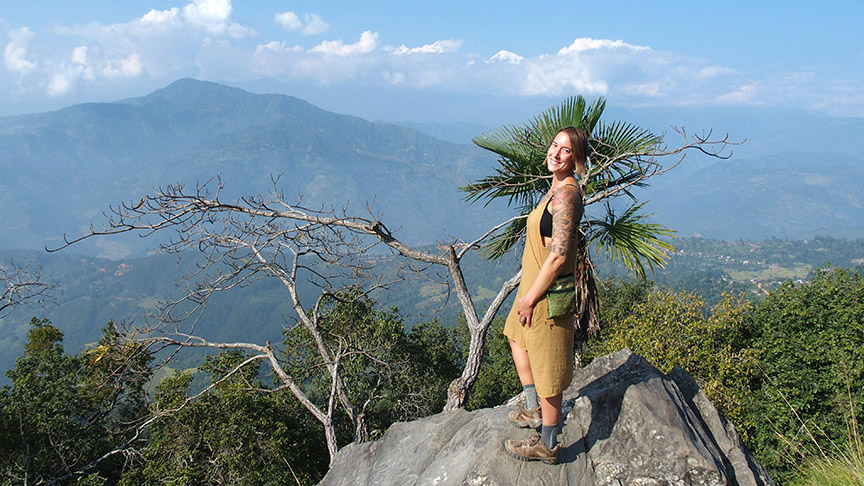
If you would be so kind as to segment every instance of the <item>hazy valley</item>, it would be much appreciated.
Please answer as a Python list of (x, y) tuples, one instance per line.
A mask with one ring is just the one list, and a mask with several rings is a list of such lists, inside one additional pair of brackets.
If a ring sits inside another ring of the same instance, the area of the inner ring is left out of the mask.
[[(73, 348), (93, 340), (107, 320), (142, 322), (147, 310), (176, 291), (173, 283), (185, 273), (173, 257), (156, 255), (159, 239), (126, 235), (92, 239), (52, 255), (42, 249), (61, 246), (64, 233), (73, 238), (85, 232), (111, 205), (136, 201), (157, 187), (180, 183), (191, 187), (221, 177), (223, 201), (268, 190), (278, 175), (277, 188), (287, 196), (297, 194), (305, 207), (346, 207), (349, 214), (366, 214), (368, 204), (401, 239), (412, 244), (431, 244), (449, 238), (471, 239), (512, 214), (502, 205), (487, 207), (463, 203), (458, 187), (493, 171), (495, 157), (466, 142), (484, 128), (466, 124), (389, 124), (330, 113), (291, 96), (254, 94), (212, 83), (183, 79), (147, 96), (110, 103), (76, 105), (56, 112), (0, 118), (0, 201), (4, 208), (0, 232), (2, 259), (42, 266), (64, 289), (57, 306), (23, 311), (0, 321), (0, 363), (6, 369), (20, 352), (30, 315), (50, 318), (67, 333), (67, 341)], [(668, 269), (654, 276), (658, 283), (705, 292), (737, 289), (756, 294), (784, 279), (805, 278), (814, 268), (826, 264), (855, 267), (863, 256), (859, 239), (839, 244), (842, 256), (820, 250), (806, 257), (807, 243), (786, 242), (802, 250), (794, 259), (763, 255), (771, 241), (747, 243), (739, 240), (811, 240), (817, 235), (855, 239), (864, 237), (864, 191), (858, 182), (864, 177), (864, 165), (859, 157), (861, 119), (818, 119), (811, 127), (800, 123), (807, 115), (756, 113), (750, 118), (734, 112), (701, 113), (687, 112), (626, 112), (610, 107), (606, 115), (666, 132), (669, 145), (679, 140), (668, 124), (675, 123), (730, 132), (730, 140), (749, 140), (734, 150), (731, 160), (713, 159), (697, 153), (688, 154), (680, 166), (639, 193), (656, 219), (687, 237), (700, 236), (714, 240), (682, 239)], [(261, 340), (278, 338), (288, 308), (280, 286), (265, 284), (228, 296), (202, 325), (214, 337), (230, 337), (237, 327), (258, 330)], [(457, 314), (444, 289), (433, 284), (410, 283), (377, 297), (384, 305), (397, 305), (411, 322), (437, 317), (451, 322)], [(491, 266), (472, 256), (468, 279), (481, 305), (516, 268), (516, 259)], [(599, 257), (601, 278), (621, 272), (604, 266)]]

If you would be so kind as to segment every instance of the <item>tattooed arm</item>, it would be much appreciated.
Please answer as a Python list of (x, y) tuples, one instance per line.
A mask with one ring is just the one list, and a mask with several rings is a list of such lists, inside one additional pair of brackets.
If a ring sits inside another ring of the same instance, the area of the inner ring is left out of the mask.
[(554, 194), (547, 207), (552, 217), (552, 232), (549, 256), (543, 263), (537, 276), (530, 289), (517, 303), (517, 311), (520, 317), (525, 317), (526, 325), (530, 326), (534, 305), (544, 297), (547, 290), (560, 273), (574, 240), (574, 233), (577, 229), (582, 215), (582, 197), (581, 192), (576, 186), (564, 186)]

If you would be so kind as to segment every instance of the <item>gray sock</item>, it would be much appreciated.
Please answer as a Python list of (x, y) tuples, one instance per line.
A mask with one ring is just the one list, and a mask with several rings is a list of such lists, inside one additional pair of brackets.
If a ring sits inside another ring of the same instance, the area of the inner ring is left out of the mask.
[(541, 438), (546, 445), (550, 450), (554, 448), (558, 444), (557, 437), (557, 425), (552, 425), (552, 426), (543, 424), (541, 428)]
[(525, 397), (526, 403), (525, 408), (528, 410), (533, 410), (539, 406), (539, 402), (534, 383), (529, 385), (523, 385), (523, 390)]

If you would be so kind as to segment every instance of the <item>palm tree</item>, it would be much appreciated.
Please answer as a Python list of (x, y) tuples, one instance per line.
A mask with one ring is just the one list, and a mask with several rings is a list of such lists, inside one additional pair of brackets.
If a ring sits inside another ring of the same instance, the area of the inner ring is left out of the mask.
[[(504, 126), (473, 138), (474, 143), (499, 155), (499, 165), (493, 174), (461, 188), (470, 202), (506, 198), (508, 205), (515, 205), (525, 217), (551, 186), (551, 176), (546, 171), (544, 162), (548, 145), (559, 129), (571, 125), (581, 128), (589, 135), (589, 159), (587, 175), (579, 181), (583, 189), (586, 211), (580, 226), (579, 242), (581, 255), (576, 271), (582, 307), (577, 328), (581, 335), (599, 330), (596, 291), (588, 248), (593, 244), (613, 262), (620, 262), (629, 270), (644, 278), (648, 269), (662, 268), (668, 261), (668, 253), (675, 249), (666, 239), (674, 236), (673, 230), (646, 220), (649, 215), (643, 212), (644, 202), (639, 202), (632, 192), (633, 188), (646, 186), (649, 178), (666, 172), (681, 162), (685, 150), (693, 148), (712, 156), (723, 158), (722, 153), (728, 143), (726, 139), (709, 141), (710, 133), (689, 141), (683, 129), (677, 130), (686, 140), (681, 147), (669, 150), (665, 147), (663, 136), (624, 122), (603, 123), (601, 119), (606, 101), (601, 97), (589, 105), (582, 96), (574, 96), (546, 110), (521, 126)], [(488, 259), (497, 259), (506, 253), (524, 237), (525, 221), (524, 217), (514, 221), (497, 233), (481, 251)], [(659, 162), (660, 157), (681, 154), (679, 159), (665, 168)], [(631, 200), (623, 211), (612, 201), (623, 195)], [(600, 211), (588, 211), (590, 205), (602, 207)], [(712, 145), (720, 147), (711, 151), (705, 149)]]

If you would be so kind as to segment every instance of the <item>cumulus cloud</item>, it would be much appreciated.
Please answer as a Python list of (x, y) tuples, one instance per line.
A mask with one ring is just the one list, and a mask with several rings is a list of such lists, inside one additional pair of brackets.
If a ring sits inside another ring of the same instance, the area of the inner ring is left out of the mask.
[(103, 69), (102, 73), (104, 77), (109, 79), (116, 78), (128, 78), (140, 76), (144, 71), (144, 64), (140, 54), (133, 53), (124, 58), (107, 62)]
[(698, 70), (697, 75), (700, 79), (704, 79), (711, 78), (733, 74), (735, 73), (735, 70), (726, 67), (718, 66), (707, 66)]
[(401, 72), (384, 71), (382, 74), (385, 80), (393, 85), (400, 85), (405, 83), (406, 79), (405, 73)]
[(326, 41), (310, 49), (306, 49), (299, 45), (290, 46), (283, 42), (273, 41), (257, 46), (253, 55), (254, 60), (250, 67), (250, 71), (254, 76), (305, 81), (311, 80), (322, 85), (350, 82), (361, 79), (367, 81), (385, 76), (378, 71), (381, 65), (377, 49), (377, 33), (367, 32), (362, 33), (358, 41), (352, 44), (346, 44), (342, 41)]
[(753, 104), (757, 98), (756, 96), (758, 92), (758, 82), (737, 87), (734, 91), (728, 92), (716, 97), (715, 102), (721, 105)]
[(554, 52), (531, 57), (524, 57), (503, 49), (472, 68), (472, 72), (482, 72), (487, 85), (496, 92), (509, 95), (554, 97), (576, 95), (616, 97), (619, 101), (660, 102), (667, 104), (687, 104), (697, 99), (692, 94), (708, 89), (717, 94), (718, 87), (736, 74), (734, 70), (721, 66), (707, 64), (703, 61), (618, 40), (581, 37)]
[(362, 33), (358, 41), (351, 44), (345, 44), (342, 40), (328, 41), (324, 41), (311, 49), (311, 52), (315, 52), (342, 57), (359, 55), (371, 52), (378, 46), (378, 34), (367, 30)]
[(275, 15), (276, 22), (289, 31), (293, 31), (303, 35), (317, 35), (322, 34), (328, 31), (330, 26), (325, 22), (316, 14), (305, 14), (302, 22), (298, 15), (291, 11), (286, 11)]
[[(434, 87), (438, 92), (531, 97), (558, 97), (576, 94), (613, 97), (620, 102), (680, 104), (756, 104), (785, 97), (811, 96), (818, 81), (803, 78), (768, 80), (764, 74), (750, 75), (717, 63), (613, 39), (577, 38), (567, 45), (550, 47), (546, 54), (526, 56), (502, 49), (492, 54), (471, 52), (460, 39), (441, 39), (421, 45), (403, 45), (399, 39), (383, 39), (373, 30), (364, 30), (356, 40), (299, 38), (326, 32), (330, 26), (316, 14), (274, 13), (268, 20), (299, 36), (294, 43), (271, 38), (252, 40), (259, 35), (254, 27), (232, 21), (235, 11), (230, 0), (177, 0), (176, 6), (146, 11), (139, 17), (121, 23), (66, 26), (35, 33), (24, 27), (7, 32), (8, 42), (1, 44), (8, 79), (15, 79), (19, 91), (34, 90), (56, 96), (72, 93), (87, 83), (119, 83), (134, 80), (158, 80), (159, 85), (186, 76), (241, 82), (252, 79), (269, 79), (321, 85), (361, 85), (423, 89)], [(48, 40), (62, 39), (62, 46), (51, 45)], [(861, 99), (861, 89), (847, 88), (857, 96)]]
[(162, 11), (154, 9), (150, 10), (148, 13), (141, 17), (140, 21), (145, 24), (170, 24), (177, 25), (181, 22), (180, 15), (180, 9), (175, 7), (168, 10)]
[(4, 50), (4, 58), (7, 69), (21, 75), (25, 75), (37, 68), (38, 63), (28, 59), (29, 55), (28, 52), (30, 41), (34, 38), (34, 34), (28, 27), (23, 27), (9, 32), (10, 41), (6, 46)]
[(434, 43), (412, 48), (402, 45), (397, 48), (386, 48), (391, 54), (400, 56), (416, 54), (438, 54), (458, 51), (462, 44), (461, 40), (448, 39), (434, 42)]
[(182, 8), (184, 19), (190, 24), (204, 28), (210, 35), (219, 35), (225, 32), (232, 9), (231, 0), (194, 0)]
[(51, 96), (61, 96), (72, 92), (78, 85), (82, 81), (90, 81), (94, 80), (96, 76), (88, 58), (88, 48), (85, 46), (77, 46), (73, 50), (69, 59), (65, 60), (52, 67), (51, 76), (45, 87), (47, 94)]
[(640, 51), (651, 51), (649, 47), (628, 44), (621, 40), (596, 39), (588, 38), (577, 38), (571, 45), (563, 48), (558, 51), (558, 56), (581, 52), (605, 49), (620, 49)]
[[(168, 81), (185, 76), (198, 76), (209, 67), (198, 63), (201, 58), (223, 67), (228, 66), (209, 51), (235, 54), (231, 43), (257, 36), (255, 28), (231, 21), (232, 7), (231, 0), (179, 0), (185, 4), (161, 10), (151, 9), (139, 17), (126, 22), (110, 24), (93, 23), (53, 27), (37, 35), (25, 27), (9, 32), (10, 41), (4, 48), (4, 59), (7, 70), (17, 76), (17, 84), (21, 92), (40, 90), (52, 96), (59, 96), (71, 93), (84, 82), (113, 81), (150, 76)], [(76, 45), (71, 53), (63, 43)], [(251, 53), (247, 50), (244, 57), (251, 58)], [(236, 69), (243, 62), (234, 64)]]

